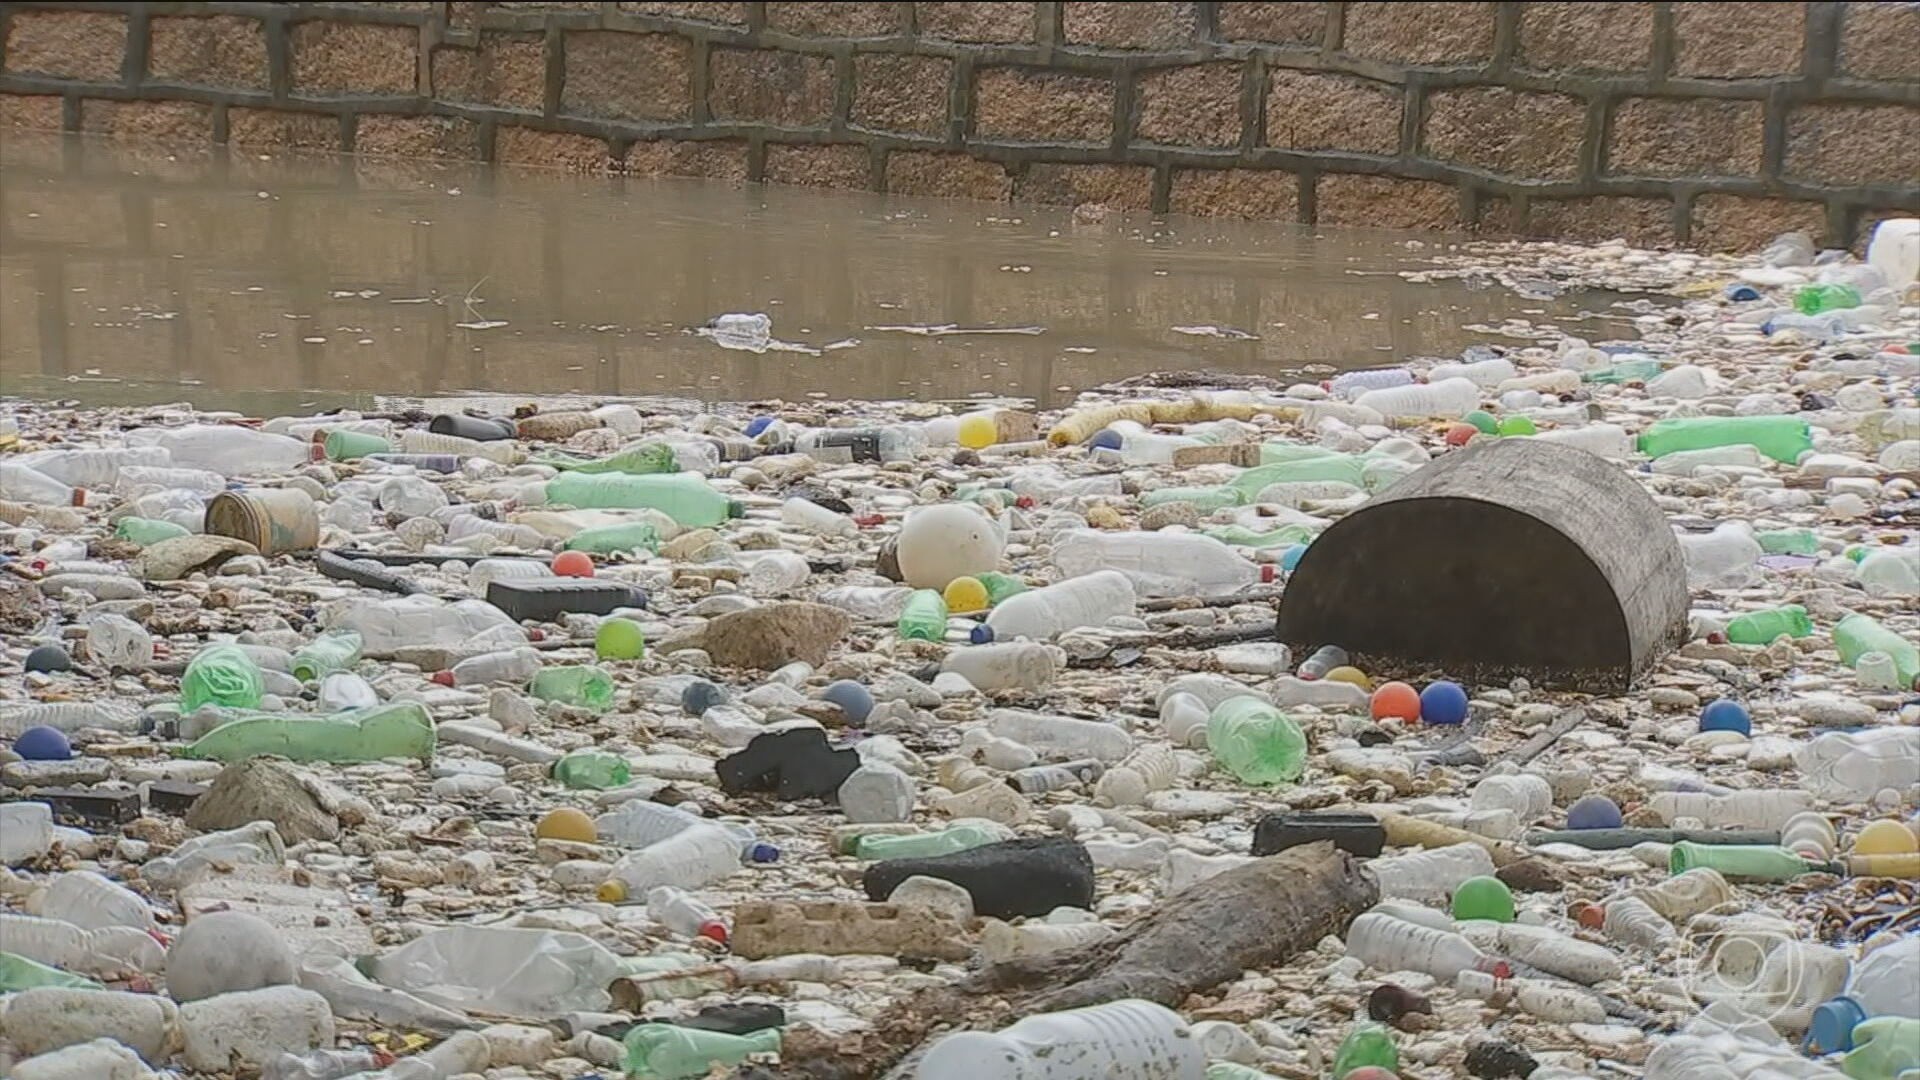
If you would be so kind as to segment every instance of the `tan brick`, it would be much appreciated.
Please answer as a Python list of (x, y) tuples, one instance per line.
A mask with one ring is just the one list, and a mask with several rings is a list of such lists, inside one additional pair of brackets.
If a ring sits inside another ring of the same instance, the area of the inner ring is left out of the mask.
[(770, 2), (765, 5), (768, 28), (798, 35), (838, 37), (868, 37), (894, 35), (904, 30), (907, 5), (902, 3), (856, 2)]
[(230, 146), (336, 151), (341, 148), (341, 125), (338, 117), (325, 114), (233, 107), (228, 110), (228, 142)]
[(1110, 48), (1168, 50), (1186, 47), (1198, 37), (1196, 5), (1191, 3), (1129, 2), (1068, 2), (1062, 4), (1065, 39), (1071, 44), (1101, 46)]
[(1531, 203), (1528, 233), (1533, 236), (1585, 242), (1598, 242), (1619, 238), (1636, 247), (1672, 247), (1674, 243), (1672, 224), (1673, 205), (1671, 200), (1605, 196), (1561, 200), (1536, 200)]
[(631, 146), (624, 163), (625, 171), (634, 175), (695, 177), (741, 184), (747, 179), (747, 144), (742, 140), (680, 141), (660, 140), (636, 142)]
[(1742, 77), (1786, 74), (1800, 72), (1804, 45), (1806, 3), (1681, 2), (1673, 4), (1674, 49), (1673, 74), (1681, 76), (1714, 77)]
[(1423, 140), (1426, 151), (1435, 157), (1526, 178), (1545, 179), (1567, 178), (1576, 175), (1587, 110), (1581, 100), (1561, 94), (1520, 92), (1496, 87), (1468, 87), (1431, 93)]
[(1709, 251), (1752, 252), (1779, 233), (1798, 230), (1808, 232), (1819, 244), (1826, 233), (1826, 211), (1823, 205), (1813, 202), (1719, 194), (1703, 194), (1696, 198), (1691, 208), (1690, 246)]
[(264, 29), (260, 20), (236, 16), (189, 17), (154, 16), (151, 23), (147, 76), (149, 80), (188, 85), (250, 89), (265, 89), (269, 81), (268, 60)]
[(564, 39), (565, 65), (562, 110), (570, 114), (633, 120), (677, 120), (689, 117), (692, 99), (691, 46), (686, 39), (671, 34), (638, 34), (596, 31), (569, 32)]
[(1319, 177), (1316, 194), (1316, 224), (1408, 229), (1449, 229), (1459, 227), (1459, 194), (1452, 186), (1429, 181), (1351, 174), (1325, 174)]
[(710, 86), (709, 103), (713, 119), (767, 123), (789, 126), (821, 126), (831, 121), (835, 98), (834, 61), (829, 57), (768, 50), (716, 48), (709, 55)]
[(1169, 208), (1171, 212), (1194, 215), (1286, 220), (1296, 220), (1299, 203), (1299, 177), (1293, 173), (1270, 170), (1238, 169), (1202, 169), (1198, 170), (1175, 170), (1172, 176)]
[(1790, 112), (1784, 172), (1791, 177), (1825, 183), (1902, 185), (1910, 189), (1920, 174), (1920, 105), (1805, 105)]
[(540, 113), (545, 106), (546, 48), (540, 35), (482, 34), (478, 49), (445, 45), (432, 50), (431, 75), (434, 97), (440, 100), (484, 105)]
[(358, 117), (354, 145), (356, 154), (372, 156), (478, 159), (477, 128), (472, 121), (453, 117), (364, 114)]
[(1615, 108), (1606, 172), (1641, 176), (1757, 175), (1762, 164), (1764, 103), (1757, 101), (1639, 98), (1622, 100)]
[(1099, 77), (1061, 74), (1033, 69), (991, 68), (976, 72), (974, 91), (974, 135), (979, 138), (1058, 142), (1106, 142), (1111, 136), (1115, 93), (1110, 81)]
[(1117, 209), (1150, 209), (1154, 168), (1144, 165), (1075, 164), (1033, 163), (1016, 186), (1016, 198), (1022, 202), (1075, 206), (1091, 203), (1104, 205)]
[(954, 41), (992, 43), (1013, 43), (1034, 41), (1034, 11), (1031, 3), (991, 2), (936, 2), (915, 4), (918, 31), (921, 36)]
[(1552, 71), (1643, 71), (1650, 66), (1653, 35), (1653, 3), (1574, 2), (1570, 3), (1527, 3), (1521, 9), (1519, 56), (1524, 67)]
[(1004, 167), (996, 162), (974, 159), (958, 154), (934, 152), (895, 152), (888, 154), (885, 171), (886, 189), (889, 193), (954, 198), (967, 198), (1003, 202), (1008, 200), (1011, 190), (1011, 181)]
[(864, 145), (818, 145), (768, 144), (763, 179), (771, 183), (859, 190), (870, 189), (872, 180), (871, 153)]
[(609, 172), (613, 166), (609, 145), (602, 139), (571, 133), (546, 131), (516, 126), (500, 126), (495, 133), (494, 160), (495, 164), (556, 168), (571, 172), (596, 174)]
[(128, 138), (194, 143), (210, 142), (212, 132), (211, 106), (194, 102), (164, 101), (121, 101), (87, 100), (81, 103), (80, 130), (84, 132)]
[(1845, 21), (1840, 47), (1839, 68), (1846, 75), (1883, 79), (1920, 80), (1920, 6), (1910, 3), (1856, 2), (1845, 4)]
[(747, 22), (746, 3), (710, 2), (627, 2), (623, 0), (618, 6), (619, 10), (626, 13), (663, 16), (730, 25), (743, 25)]
[(942, 135), (947, 131), (953, 62), (943, 58), (881, 53), (868, 53), (855, 56), (855, 82), (852, 123), (863, 128), (914, 134)]
[(1326, 4), (1315, 2), (1224, 2), (1217, 4), (1216, 21), (1220, 38), (1228, 40), (1248, 40), (1283, 44), (1318, 45), (1325, 33)]
[(1158, 143), (1209, 146), (1232, 146), (1240, 143), (1242, 126), (1240, 117), (1242, 66), (1239, 62), (1223, 62), (1162, 69), (1141, 74), (1138, 82), (1140, 99), (1138, 138)]
[(1495, 22), (1493, 3), (1394, 3), (1372, 2), (1347, 4), (1343, 48), (1352, 55), (1404, 63), (1430, 65), (1478, 63), (1492, 58)]
[(0, 128), (11, 128), (23, 130), (58, 131), (64, 127), (64, 103), (61, 97), (54, 95), (32, 95), (0, 94)]
[(1301, 150), (1340, 150), (1391, 155), (1397, 152), (1400, 140), (1403, 104), (1398, 87), (1359, 78), (1277, 69), (1271, 72), (1266, 107), (1266, 145)]
[(119, 84), (127, 40), (127, 20), (121, 15), (102, 13), (41, 10), (15, 10), (8, 23), (5, 42), (5, 72), (34, 74)]
[(412, 95), (418, 92), (418, 30), (412, 27), (353, 23), (303, 22), (291, 27), (292, 83), (295, 93), (310, 96)]

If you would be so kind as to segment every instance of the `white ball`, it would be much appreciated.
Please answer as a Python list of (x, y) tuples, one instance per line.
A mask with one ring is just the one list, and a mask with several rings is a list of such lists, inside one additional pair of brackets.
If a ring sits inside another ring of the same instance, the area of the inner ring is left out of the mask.
[(999, 565), (1003, 542), (993, 522), (981, 512), (965, 505), (943, 505), (924, 508), (909, 515), (901, 528), (896, 550), (899, 568), (907, 584), (915, 588), (944, 589), (953, 579), (993, 570)]

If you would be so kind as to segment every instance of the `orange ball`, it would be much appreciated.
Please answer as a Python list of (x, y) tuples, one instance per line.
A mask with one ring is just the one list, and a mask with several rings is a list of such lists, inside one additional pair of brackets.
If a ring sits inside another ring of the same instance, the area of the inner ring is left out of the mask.
[(1371, 700), (1371, 714), (1374, 719), (1393, 717), (1411, 722), (1417, 720), (1421, 714), (1421, 705), (1419, 695), (1411, 686), (1403, 682), (1394, 681), (1382, 684), (1373, 693)]
[(1449, 425), (1445, 433), (1445, 441), (1449, 446), (1456, 447), (1465, 446), (1479, 431), (1473, 424), (1457, 422)]
[(595, 577), (595, 569), (591, 557), (584, 552), (576, 551), (565, 551), (556, 555), (552, 561), (551, 568), (556, 575), (564, 577), (583, 578)]

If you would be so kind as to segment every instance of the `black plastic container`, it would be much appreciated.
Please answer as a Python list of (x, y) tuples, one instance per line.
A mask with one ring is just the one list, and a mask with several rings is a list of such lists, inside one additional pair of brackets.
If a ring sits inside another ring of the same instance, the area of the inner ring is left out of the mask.
[(623, 583), (612, 583), (591, 579), (562, 578), (491, 582), (488, 587), (486, 600), (516, 621), (555, 621), (561, 614), (576, 613), (603, 615), (620, 608), (645, 608), (648, 596), (642, 589)]
[(1091, 908), (1095, 890), (1094, 869), (1090, 855), (1081, 843), (1058, 836), (1010, 840), (941, 856), (884, 860), (866, 869), (863, 885), (870, 900), (883, 901), (908, 877), (924, 875), (948, 881), (967, 889), (977, 914), (994, 917), (1041, 916), (1060, 906)]
[(1330, 811), (1301, 811), (1269, 814), (1256, 824), (1251, 853), (1257, 856), (1271, 855), (1300, 845), (1321, 841), (1332, 841), (1337, 848), (1361, 857), (1374, 857), (1380, 854), (1385, 844), (1385, 830), (1379, 820), (1366, 813)]
[(513, 421), (501, 418), (479, 417), (462, 414), (440, 414), (433, 417), (427, 428), (432, 433), (458, 436), (479, 441), (494, 441), (514, 438), (518, 431)]

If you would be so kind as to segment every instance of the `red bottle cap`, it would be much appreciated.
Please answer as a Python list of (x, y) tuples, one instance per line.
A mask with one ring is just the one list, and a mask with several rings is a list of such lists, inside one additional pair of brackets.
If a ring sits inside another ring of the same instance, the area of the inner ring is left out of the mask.
[(714, 920), (702, 924), (698, 931), (698, 936), (708, 938), (723, 946), (727, 946), (729, 942), (729, 931), (724, 922)]
[(1276, 580), (1276, 565), (1269, 563), (1260, 565), (1260, 581), (1263, 583), (1271, 583)]
[(74, 507), (84, 507), (86, 504), (86, 489), (82, 487), (76, 486), (72, 489), (71, 504)]
[(449, 670), (443, 670), (435, 673), (429, 677), (429, 681), (445, 687), (453, 687), (455, 684), (455, 679), (453, 673)]

